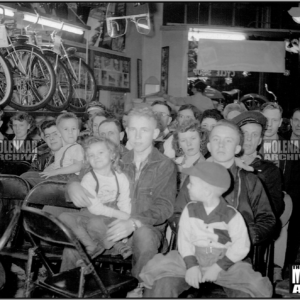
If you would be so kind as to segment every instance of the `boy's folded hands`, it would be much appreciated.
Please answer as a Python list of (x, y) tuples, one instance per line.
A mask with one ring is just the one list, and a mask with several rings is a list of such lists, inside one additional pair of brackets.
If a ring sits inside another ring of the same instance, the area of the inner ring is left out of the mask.
[(198, 289), (199, 287), (199, 282), (202, 282), (202, 275), (199, 266), (195, 266), (190, 268), (186, 271), (185, 279), (188, 284), (193, 287)]
[(220, 266), (215, 263), (209, 267), (205, 268), (203, 268), (204, 272), (204, 274), (202, 278), (202, 282), (213, 282), (217, 280), (219, 274), (222, 269)]
[(217, 280), (219, 274), (222, 269), (216, 263), (209, 267), (203, 268), (202, 267), (203, 275), (202, 274), (199, 266), (195, 266), (190, 268), (186, 271), (185, 279), (188, 284), (193, 287), (199, 289), (199, 283), (209, 282), (213, 282)]

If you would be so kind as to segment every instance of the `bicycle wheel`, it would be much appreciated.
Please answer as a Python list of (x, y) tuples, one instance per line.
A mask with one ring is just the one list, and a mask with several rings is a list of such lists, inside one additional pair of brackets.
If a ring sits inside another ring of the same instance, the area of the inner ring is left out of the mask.
[(84, 112), (88, 103), (92, 101), (96, 98), (97, 89), (96, 82), (92, 69), (80, 58), (75, 56), (69, 57), (72, 68), (70, 66), (66, 58), (64, 61), (66, 66), (67, 66), (72, 79), (72, 83), (73, 91), (72, 98), (69, 104), (69, 110), (76, 112)]
[(12, 95), (13, 89), (13, 82), (12, 75), (10, 69), (9, 64), (1, 53), (0, 54), (0, 107), (4, 107), (9, 104)]
[(59, 112), (67, 108), (72, 97), (72, 83), (70, 75), (68, 70), (65, 66), (60, 60), (61, 59), (59, 55), (53, 52), (49, 51), (43, 51), (44, 54), (50, 62), (54, 68), (55, 76), (56, 74), (56, 89), (52, 99), (47, 103), (45, 107), (52, 111)]
[(56, 81), (54, 71), (50, 63), (47, 59), (36, 47), (24, 44), (26, 45), (17, 45), (7, 49), (6, 58), (11, 63), (14, 87), (10, 106), (18, 110), (27, 111), (33, 111), (44, 107), (52, 97), (55, 91)]

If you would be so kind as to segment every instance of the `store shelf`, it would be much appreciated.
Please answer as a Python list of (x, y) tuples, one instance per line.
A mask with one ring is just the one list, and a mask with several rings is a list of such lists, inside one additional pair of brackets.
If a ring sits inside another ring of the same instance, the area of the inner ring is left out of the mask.
[[(51, 116), (56, 117), (62, 113), (63, 112), (56, 112), (45, 110), (37, 110), (39, 111), (34, 111), (26, 112), (29, 114), (33, 116)], [(20, 111), (14, 110), (6, 110), (4, 109), (5, 116), (6, 115), (11, 116)], [(77, 113), (79, 112), (72, 112), (75, 114), (79, 117), (83, 117), (85, 113), (83, 112)], [(72, 111), (67, 111), (70, 112)]]

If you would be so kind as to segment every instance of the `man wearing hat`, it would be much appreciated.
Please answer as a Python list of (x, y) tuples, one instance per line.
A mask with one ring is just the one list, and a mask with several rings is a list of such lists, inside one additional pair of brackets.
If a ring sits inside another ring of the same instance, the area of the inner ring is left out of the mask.
[(284, 265), (285, 251), (286, 253), (287, 236), (288, 218), (292, 208), (284, 203), (283, 180), (280, 169), (270, 161), (264, 160), (260, 154), (258, 154), (257, 150), (262, 141), (267, 125), (268, 120), (262, 113), (254, 111), (247, 111), (235, 117), (232, 121), (239, 126), (244, 134), (244, 143), (243, 145), (244, 153), (241, 158), (247, 165), (252, 166), (264, 185), (274, 212), (278, 220), (281, 219), (281, 222), (278, 222), (278, 234), (280, 231), (280, 236), (275, 243), (275, 254), (274, 260), (276, 265), (274, 269), (274, 281), (282, 280), (281, 271)]
[(283, 184), (280, 170), (272, 162), (263, 159), (261, 155), (259, 155), (257, 150), (262, 141), (263, 136), (267, 125), (267, 119), (262, 113), (255, 111), (245, 111), (231, 120), (240, 128), (244, 134), (243, 155), (241, 158), (245, 164), (253, 167), (255, 172), (264, 184), (265, 189), (269, 197), (270, 203), (277, 218), (279, 218), (284, 211), (284, 207), (282, 187)]
[(270, 297), (272, 293), (272, 286), (267, 277), (263, 278), (260, 273), (253, 271), (251, 264), (242, 261), (250, 251), (250, 241), (244, 219), (238, 211), (226, 203), (222, 196), (229, 188), (231, 184), (231, 179), (229, 173), (225, 167), (219, 164), (205, 161), (187, 169), (181, 171), (190, 176), (190, 182), (187, 187), (191, 202), (184, 209), (180, 219), (178, 235), (178, 251), (171, 251), (165, 256), (158, 254), (146, 264), (140, 275), (146, 287), (144, 297), (165, 297), (164, 292), (152, 287), (155, 281), (165, 279), (164, 283), (171, 282), (170, 278), (175, 277), (176, 284), (168, 289), (171, 297), (177, 297), (184, 290), (190, 287), (199, 288), (199, 283), (208, 282), (213, 282), (226, 288), (225, 292), (229, 289), (242, 291), (249, 297)]
[(191, 104), (198, 108), (202, 113), (206, 110), (209, 109), (214, 109), (214, 105), (211, 99), (203, 95), (204, 91), (207, 86), (204, 82), (200, 81), (197, 81), (193, 86), (192, 90), (194, 94), (194, 95), (187, 97), (183, 97), (179, 98), (170, 96), (167, 96), (167, 100), (171, 102), (173, 105), (180, 106), (186, 104)]

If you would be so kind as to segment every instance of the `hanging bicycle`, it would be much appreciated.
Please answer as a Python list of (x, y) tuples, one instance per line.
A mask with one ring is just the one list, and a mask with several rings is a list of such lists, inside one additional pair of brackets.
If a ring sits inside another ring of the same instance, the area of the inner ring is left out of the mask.
[[(71, 95), (67, 94), (67, 89), (66, 87), (67, 81), (65, 80), (66, 76), (62, 76), (56, 75), (58, 89), (60, 92), (60, 100), (64, 94), (64, 103), (66, 106), (61, 105), (59, 106), (55, 105), (53, 101), (48, 102), (47, 107), (52, 110), (58, 110), (62, 107), (66, 108), (68, 102), (69, 109), (75, 112), (85, 112), (87, 104), (95, 99), (97, 91), (96, 81), (92, 69), (85, 63), (81, 57), (77, 57), (75, 54), (77, 50), (74, 46), (67, 49), (64, 47), (63, 42), (58, 33), (55, 30), (51, 35), (51, 43), (48, 45), (41, 45), (40, 47), (45, 56), (54, 63), (54, 70), (61, 70), (63, 69), (68, 71), (70, 80), (71, 81), (70, 86), (72, 90)], [(62, 93), (62, 87), (63, 87), (65, 93)], [(63, 63), (64, 68), (60, 67)]]
[[(8, 62), (12, 73), (13, 85), (13, 91), (9, 105), (17, 110), (32, 111), (39, 109), (45, 106), (47, 102), (51, 99), (55, 91), (56, 82), (54, 71), (50, 63), (37, 46), (26, 44), (28, 37), (20, 35), (14, 38), (10, 37), (5, 29), (4, 33), (6, 34), (8, 41), (8, 47), (2, 48), (3, 54)], [(0, 5), (0, 9), (4, 9)]]

